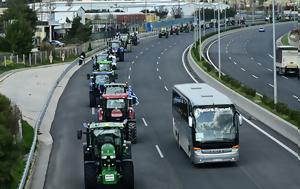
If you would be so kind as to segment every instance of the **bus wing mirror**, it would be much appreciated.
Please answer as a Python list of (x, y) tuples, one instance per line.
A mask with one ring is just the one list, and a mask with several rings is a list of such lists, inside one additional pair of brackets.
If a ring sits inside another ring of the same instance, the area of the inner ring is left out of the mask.
[(238, 118), (239, 120), (239, 125), (242, 125), (243, 121), (243, 117), (239, 114)]
[(188, 118), (188, 123), (189, 127), (192, 127), (193, 119), (190, 115)]

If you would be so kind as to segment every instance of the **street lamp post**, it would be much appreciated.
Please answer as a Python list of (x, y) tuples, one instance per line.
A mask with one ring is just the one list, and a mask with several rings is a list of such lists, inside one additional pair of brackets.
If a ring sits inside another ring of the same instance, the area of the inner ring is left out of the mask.
[(277, 86), (276, 69), (276, 49), (275, 44), (276, 46), (275, 42), (276, 38), (275, 40), (275, 7), (274, 9), (275, 4), (275, 0), (272, 0), (272, 14), (273, 30), (273, 71), (274, 87), (274, 104), (277, 104)]
[(199, 24), (199, 32), (198, 30), (199, 34), (198, 36), (199, 38), (199, 54), (200, 62), (202, 58), (201, 57), (201, 36), (202, 38), (201, 33), (201, 21), (200, 6), (200, 0), (199, 1), (198, 10)]
[(219, 70), (218, 68), (219, 74), (219, 78), (221, 78), (221, 55), (220, 40), (220, 4), (218, 4), (218, 66)]
[(205, 9), (203, 6), (203, 16), (202, 17), (204, 26), (203, 24), (203, 36), (207, 35), (206, 34), (206, 28), (205, 15)]

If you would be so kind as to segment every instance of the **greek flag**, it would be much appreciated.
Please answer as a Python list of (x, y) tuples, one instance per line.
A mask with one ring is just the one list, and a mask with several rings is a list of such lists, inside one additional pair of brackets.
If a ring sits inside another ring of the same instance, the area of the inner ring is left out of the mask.
[(131, 97), (134, 101), (134, 98), (136, 102), (135, 105), (138, 105), (139, 104), (138, 99), (138, 98), (133, 91), (131, 86), (129, 84), (128, 89), (128, 95), (130, 99)]

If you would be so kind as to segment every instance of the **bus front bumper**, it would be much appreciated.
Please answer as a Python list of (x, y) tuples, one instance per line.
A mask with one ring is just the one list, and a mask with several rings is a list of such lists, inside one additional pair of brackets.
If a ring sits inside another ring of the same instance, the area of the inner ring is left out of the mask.
[(202, 153), (200, 149), (199, 151), (195, 152), (193, 151), (191, 155), (191, 159), (194, 164), (210, 163), (219, 162), (235, 162), (239, 161), (239, 150), (232, 150), (231, 152), (221, 153)]

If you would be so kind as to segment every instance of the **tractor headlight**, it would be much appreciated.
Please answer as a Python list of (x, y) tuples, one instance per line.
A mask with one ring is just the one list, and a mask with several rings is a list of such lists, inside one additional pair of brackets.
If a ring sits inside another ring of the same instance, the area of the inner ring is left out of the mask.
[(101, 159), (107, 159), (107, 156), (102, 156)]
[(109, 159), (115, 159), (117, 157), (113, 155), (109, 157), (111, 158)]

